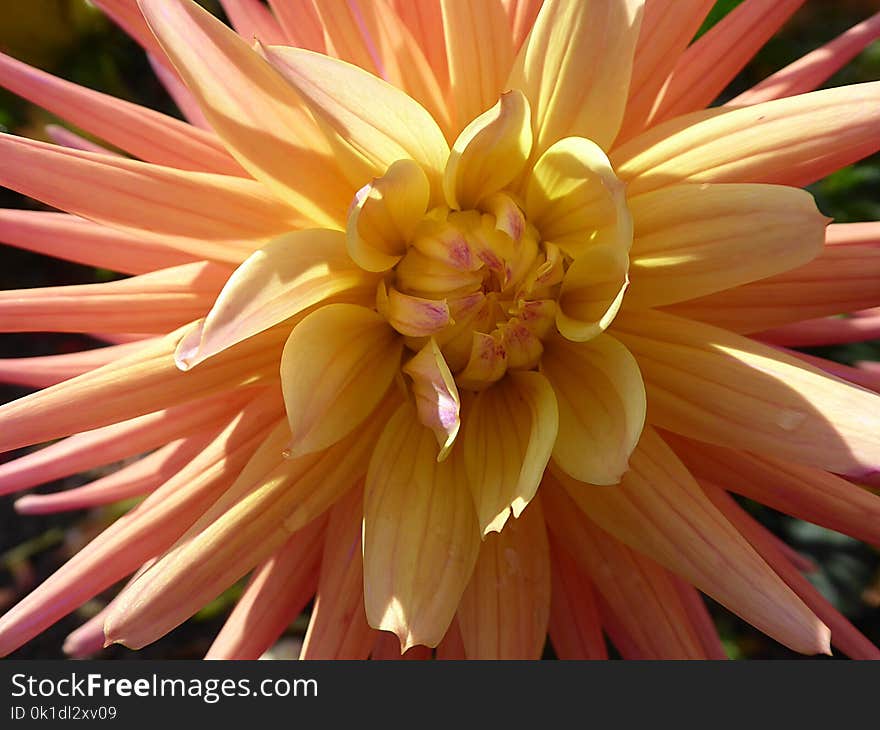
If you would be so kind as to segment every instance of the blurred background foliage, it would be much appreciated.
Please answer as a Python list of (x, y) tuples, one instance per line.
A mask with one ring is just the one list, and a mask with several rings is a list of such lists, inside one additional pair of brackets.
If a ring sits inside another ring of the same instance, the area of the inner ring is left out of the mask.
[[(0, 50), (71, 81), (178, 116), (177, 109), (155, 78), (141, 49), (85, 0), (0, 0)], [(747, 509), (818, 566), (809, 579), (875, 643), (880, 644), (880, 562), (876, 550), (848, 537), (790, 518), (746, 500)], [(0, 612), (48, 575), (130, 505), (43, 517), (19, 517), (12, 508), (12, 498), (0, 499)], [(879, 10), (880, 0), (807, 0), (802, 9), (762, 50), (722, 95), (723, 102)], [(810, 188), (823, 212), (839, 222), (880, 220), (880, 155), (839, 171)], [(195, 658), (203, 655), (241, 589), (240, 584), (230, 589), (183, 626), (139, 653), (113, 646), (101, 655), (116, 658)], [(0, 289), (94, 282), (116, 277), (113, 272), (92, 269), (0, 245)], [(794, 658), (798, 657), (710, 601), (729, 655), (733, 658)], [(37, 333), (0, 335), (0, 357), (30, 356), (74, 351), (99, 344), (84, 336)], [(46, 140), (45, 125), (64, 122), (0, 89), (0, 130)], [(105, 605), (107, 594), (92, 601), (12, 656), (23, 658), (60, 658), (64, 636)], [(875, 43), (827, 83), (826, 87), (880, 79), (880, 43)], [(813, 351), (847, 363), (857, 360), (880, 360), (880, 342)], [(704, 32), (743, 0), (718, 0), (700, 32)], [(0, 207), (40, 207), (37, 203), (0, 188)], [(93, 473), (42, 486), (39, 492), (68, 488), (100, 476)], [(0, 385), (0, 403), (25, 394), (25, 390)], [(294, 646), (305, 630), (302, 619), (289, 628), (288, 639)], [(203, 0), (202, 4), (222, 18), (218, 2)], [(2, 461), (17, 454), (0, 455)]]

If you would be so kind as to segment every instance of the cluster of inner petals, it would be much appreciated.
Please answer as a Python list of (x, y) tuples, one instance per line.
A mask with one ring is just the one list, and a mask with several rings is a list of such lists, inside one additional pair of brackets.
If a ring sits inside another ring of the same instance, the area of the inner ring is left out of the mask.
[(433, 337), (460, 389), (479, 390), (500, 379), (507, 370), (533, 369), (538, 366), (543, 349), (542, 340), (551, 330), (555, 321), (556, 300), (567, 263), (557, 245), (543, 243), (535, 227), (528, 224), (518, 204), (507, 193), (497, 193), (477, 210), (455, 211), (443, 206), (432, 209), (419, 223), (399, 264), (378, 284), (377, 309), (404, 338), (408, 348), (418, 353)]

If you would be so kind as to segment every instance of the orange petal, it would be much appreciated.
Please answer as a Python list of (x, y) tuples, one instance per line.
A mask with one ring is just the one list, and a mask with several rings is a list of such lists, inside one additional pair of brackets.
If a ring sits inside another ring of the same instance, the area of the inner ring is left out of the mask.
[(247, 41), (257, 40), (265, 44), (284, 44), (287, 39), (280, 25), (268, 8), (258, 0), (219, 0), (225, 13), (238, 34)]
[(511, 26), (514, 52), (518, 51), (531, 30), (544, 0), (501, 0)]
[(241, 165), (257, 179), (263, 182), (282, 200), (289, 201), (308, 220), (319, 225), (339, 225), (351, 194), (340, 177), (329, 146), (300, 98), (249, 44), (208, 12), (190, 0), (139, 0), (144, 17), (199, 103), (209, 122)]
[(694, 475), (805, 521), (812, 522), (872, 544), (880, 544), (880, 497), (839, 477), (816, 468), (791, 463), (771, 456), (754, 454), (696, 442), (670, 434), (665, 434), (670, 444)]
[(324, 52), (326, 48), (325, 44), (324, 31), (313, 0), (269, 0), (269, 6), (285, 33), (290, 45), (320, 52)]
[(213, 263), (197, 262), (106, 283), (0, 291), (0, 332), (92, 332), (96, 330), (107, 332), (165, 333), (200, 317), (210, 306), (228, 273), (228, 268)]
[(450, 85), (454, 93), (454, 115), (452, 127), (454, 137), (472, 120), (490, 108), (504, 91), (516, 87), (505, 82), (513, 60), (513, 51), (510, 29), (500, 2), (471, 2), (467, 0), (445, 0), (441, 2), (442, 20)]
[(562, 660), (585, 659), (607, 659), (608, 655), (595, 596), (595, 590), (589, 577), (554, 537), (550, 535), (552, 582), (550, 613), (548, 629), (550, 640), (558, 658)]
[(880, 146), (876, 133), (875, 110), (880, 99), (880, 81), (839, 87), (736, 109), (714, 108), (669, 120), (636, 137), (615, 150), (611, 156), (614, 169), (627, 182), (629, 195), (636, 195), (681, 182), (745, 182), (781, 184), (802, 187), (844, 166), (875, 152)]
[(627, 203), (635, 225), (633, 244), (630, 256), (630, 284), (624, 306), (653, 307), (684, 301), (762, 279), (804, 265), (822, 252), (828, 220), (820, 214), (811, 195), (804, 191), (786, 187), (764, 185), (672, 185), (629, 199)]
[[(560, 486), (548, 477), (541, 491), (551, 538), (574, 559), (580, 570), (587, 574), (597, 589), (603, 625), (619, 650), (625, 652), (618, 635), (626, 636), (641, 659), (706, 659), (698, 636), (687, 615), (672, 576), (651, 559), (631, 549), (594, 525)], [(613, 624), (609, 623), (608, 608), (613, 617)], [(592, 489), (583, 484), (582, 489)]]
[(744, 106), (808, 92), (817, 88), (837, 71), (841, 69), (866, 47), (880, 36), (880, 13), (877, 13), (866, 20), (854, 26), (830, 42), (803, 56), (726, 103), (730, 106)]
[(377, 629), (395, 632), (400, 640), (402, 652), (417, 644), (436, 646), (443, 638), (452, 620), (477, 558), (479, 547), (479, 530), (460, 461), (455, 451), (442, 463), (436, 462), (436, 441), (430, 430), (420, 426), (414, 406), (405, 402), (389, 421), (374, 451), (367, 477), (364, 512), (364, 582), (366, 613), (370, 625)]
[(483, 543), (472, 577), (462, 597), (456, 614), (467, 659), (506, 659), (535, 660), (540, 658), (545, 644), (550, 611), (551, 575), (549, 547), (540, 501), (535, 499), (519, 518), (498, 534), (489, 536)]
[(778, 641), (801, 653), (828, 653), (829, 631), (766, 564), (703, 494), (693, 478), (671, 450), (653, 430), (646, 429), (630, 463), (630, 469), (618, 487), (605, 489), (586, 486), (559, 474), (560, 482), (589, 518), (618, 539), (656, 560)]
[(376, 639), (376, 632), (368, 625), (364, 609), (364, 590), (361, 536), (363, 517), (363, 489), (358, 485), (331, 508), (325, 537), (318, 588), (300, 658), (321, 660), (338, 659), (367, 659)]
[(8, 135), (0, 135), (0, 147), (5, 163), (0, 171), (0, 184), (53, 206), (125, 230), (144, 229), (145, 233), (204, 239), (219, 248), (221, 242), (260, 239), (279, 234), (297, 225), (298, 215), (271, 197), (261, 185), (251, 180), (223, 175), (185, 171), (102, 154), (84, 152)]
[(178, 359), (178, 366), (188, 369), (226, 349), (298, 314), (328, 298), (343, 293), (351, 294), (357, 292), (371, 295), (376, 285), (376, 279), (355, 266), (347, 254), (344, 234), (337, 231), (314, 229), (292, 232), (273, 240), (253, 254), (234, 272), (220, 292), (202, 324), (197, 349)]
[(685, 4), (677, 0), (649, 0), (645, 5), (644, 15), (636, 48), (626, 109), (620, 132), (616, 140), (617, 145), (627, 140), (642, 130), (669, 75), (682, 53), (688, 46), (714, 4), (716, 0), (692, 0)]
[(124, 101), (55, 77), (0, 53), (0, 85), (84, 130), (133, 155), (146, 161), (182, 169), (240, 176), (244, 172), (229, 155), (215, 135), (145, 107)]
[(364, 307), (346, 304), (332, 304), (320, 308), (303, 319), (293, 330), (284, 348), (281, 363), (282, 386), (292, 434), (289, 450), (292, 457), (317, 451), (335, 443), (358, 427), (380, 401), (390, 386), (399, 369), (403, 343), (380, 315)]
[(548, 380), (541, 373), (518, 371), (509, 373), (506, 379), (478, 393), (465, 417), (463, 453), (468, 482), (473, 498), (482, 535), (486, 537), (491, 531), (500, 532), (512, 515), (516, 520), (535, 496), (556, 439), (559, 415), (556, 398)]
[(768, 453), (778, 457), (858, 477), (876, 472), (880, 453), (880, 395), (857, 388), (777, 350), (722, 330), (662, 313), (644, 311), (635, 316), (621, 315), (615, 323), (615, 334), (639, 360), (650, 405), (650, 423), (703, 441)]
[(825, 249), (808, 264), (760, 281), (672, 306), (670, 312), (742, 333), (750, 333), (803, 320), (856, 311), (880, 304), (880, 281), (877, 273), (880, 269), (880, 247), (876, 242), (878, 236), (862, 226), (874, 224), (831, 225), (827, 230)]
[(755, 54), (805, 1), (803, 0), (746, 0), (717, 23), (682, 53), (658, 97), (646, 126), (652, 126), (671, 118), (707, 107), (727, 86)]
[(547, 341), (541, 369), (554, 389), (559, 406), (559, 432), (553, 448), (553, 461), (564, 471), (580, 481), (604, 485), (617, 484), (628, 467), (629, 457), (638, 442), (645, 420), (646, 403), (645, 390), (636, 360), (620, 342), (608, 335), (601, 335), (586, 343), (572, 343), (558, 337)]
[(558, 140), (572, 136), (590, 139), (607, 151), (619, 131), (627, 97), (634, 54), (642, 12), (643, 0), (609, 0), (601, 2), (570, 2), (566, 0), (545, 0), (531, 32), (519, 52), (505, 86), (523, 91), (531, 103), (535, 144), (532, 158), (537, 157)]
[(412, 159), (420, 165), (430, 180), (435, 199), (439, 199), (439, 183), (448, 153), (448, 146), (442, 132), (430, 114), (417, 102), (395, 87), (357, 67), (316, 53), (287, 47), (266, 47), (265, 52), (268, 59), (288, 82), (298, 91), (327, 134), (346, 179), (357, 189), (375, 177), (383, 175), (392, 163), (401, 159)]
[(305, 529), (292, 535), (284, 545), (265, 562), (254, 570), (248, 583), (206, 654), (205, 659), (231, 659), (250, 660), (257, 659), (270, 648), (300, 614), (316, 591), (326, 520), (318, 518)]

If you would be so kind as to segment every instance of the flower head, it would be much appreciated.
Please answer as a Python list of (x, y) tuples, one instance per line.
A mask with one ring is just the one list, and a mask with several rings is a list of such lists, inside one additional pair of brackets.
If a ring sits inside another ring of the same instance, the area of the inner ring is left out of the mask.
[(0, 648), (7, 652), (123, 577), (134, 576), (101, 615), (68, 640), (75, 654), (103, 640), (140, 648), (177, 626), (232, 583), (251, 573), (245, 592), (208, 656), (257, 657), (314, 596), (305, 657), (385, 657), (390, 634), (415, 656), (538, 658), (549, 633), (558, 656), (604, 656), (603, 628), (625, 657), (723, 657), (697, 588), (797, 652), (829, 652), (829, 639), (854, 657), (878, 652), (803, 579), (785, 548), (732, 501), (730, 491), (873, 541), (879, 499), (860, 485), (877, 481), (879, 396), (852, 384), (858, 373), (782, 349), (816, 330), (811, 319), (878, 306), (876, 269), (846, 295), (840, 289), (843, 263), (876, 255), (877, 227), (829, 225), (803, 186), (879, 148), (880, 82), (807, 93), (880, 32), (877, 17), (723, 107), (706, 109), (752, 53), (801, 3), (749, 0), (697, 42), (687, 45), (712, 3), (629, 0), (288, 2), (224, 1), (241, 37), (189, 0), (97, 1), (142, 43), (191, 125), (59, 81), (9, 58), (0, 58), (0, 82), (135, 156), (3, 136), (0, 182), (68, 213), (2, 211), (0, 229), (6, 240), (46, 251), (59, 232), (71, 242), (69, 255), (135, 275), (111, 284), (1, 294), (0, 326), (135, 336), (96, 351), (3, 365), (4, 373), (46, 389), (0, 409), (4, 449), (68, 437), (0, 467), (0, 489), (10, 492), (125, 456), (152, 452), (106, 478), (67, 493), (21, 498), (22, 512), (74, 508), (142, 495), (145, 499), (0, 620)]

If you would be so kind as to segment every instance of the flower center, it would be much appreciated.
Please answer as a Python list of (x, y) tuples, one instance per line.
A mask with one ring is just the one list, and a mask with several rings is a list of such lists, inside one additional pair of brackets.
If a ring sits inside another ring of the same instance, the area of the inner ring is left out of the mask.
[(556, 302), (567, 264), (558, 246), (540, 241), (538, 230), (527, 222), (520, 206), (508, 193), (493, 194), (479, 209), (456, 211), (440, 206), (429, 211), (416, 227), (405, 255), (378, 286), (377, 308), (397, 331), (405, 336), (408, 348), (418, 352), (433, 336), (460, 388), (479, 390), (500, 379), (507, 370), (535, 369), (543, 351), (542, 339), (550, 332), (555, 318)]

